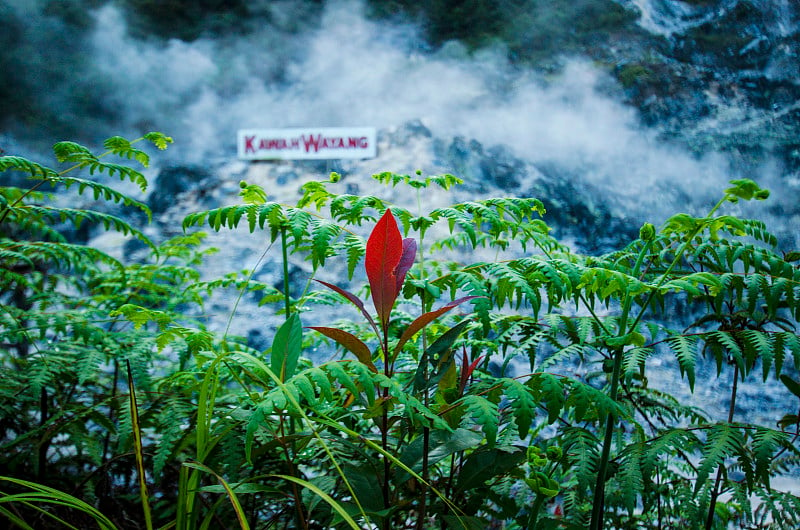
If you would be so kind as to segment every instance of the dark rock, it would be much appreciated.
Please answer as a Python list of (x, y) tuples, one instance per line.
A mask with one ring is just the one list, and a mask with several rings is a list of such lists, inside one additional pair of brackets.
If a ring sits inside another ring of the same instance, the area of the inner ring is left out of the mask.
[[(255, 280), (269, 284), (280, 292), (284, 291), (283, 267), (281, 262), (277, 261), (266, 261), (255, 273), (253, 277)], [(290, 296), (296, 298), (302, 295), (302, 292), (308, 280), (308, 272), (295, 265), (290, 263), (289, 268), (289, 276)], [(253, 300), (256, 302), (260, 301), (264, 293), (261, 291), (253, 291)]]
[(607, 195), (584, 183), (577, 185), (579, 181), (554, 164), (542, 164), (537, 166), (543, 175), (523, 196), (538, 198), (543, 202), (547, 212), (544, 219), (552, 229), (552, 235), (559, 239), (574, 239), (579, 251), (593, 253), (609, 251), (638, 236), (638, 226), (636, 221), (614, 211), (606, 205)]
[(392, 145), (399, 146), (407, 146), (411, 141), (422, 138), (431, 138), (433, 133), (419, 120), (412, 120), (402, 125), (394, 132), (388, 135), (387, 139)]
[(514, 156), (510, 149), (503, 145), (499, 145), (489, 148), (483, 161), (483, 166), (485, 174), (497, 187), (505, 191), (511, 191), (519, 188), (521, 180), (524, 180), (528, 173), (525, 162)]
[(454, 174), (464, 179), (464, 184), (467, 189), (483, 192), (493, 186), (509, 192), (519, 188), (521, 180), (528, 174), (525, 162), (514, 156), (511, 150), (507, 147), (502, 145), (494, 146), (485, 151), (481, 143), (461, 137), (455, 137), (445, 149), (443, 142), (437, 142), (434, 148), (441, 165)]
[(455, 174), (464, 179), (464, 183), (466, 188), (478, 191), (485, 191), (485, 186), (486, 178), (483, 148), (481, 144), (475, 140), (468, 140), (460, 136), (456, 136), (452, 141), (444, 154), (444, 166), (451, 170)]
[(247, 333), (246, 341), (248, 346), (259, 351), (264, 351), (272, 347), (272, 336), (266, 336), (260, 329), (250, 329)]
[(205, 190), (212, 186), (213, 175), (205, 169), (199, 166), (172, 166), (164, 168), (160, 171), (155, 181), (154, 188), (147, 200), (148, 205), (154, 214), (163, 213), (178, 200), (179, 195), (189, 192), (196, 193), (201, 199), (205, 194)]

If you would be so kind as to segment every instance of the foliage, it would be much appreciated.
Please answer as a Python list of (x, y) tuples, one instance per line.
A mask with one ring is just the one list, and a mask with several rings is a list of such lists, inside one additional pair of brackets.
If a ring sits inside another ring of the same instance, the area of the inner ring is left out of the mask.
[[(109, 186), (104, 179), (118, 178), (146, 188), (146, 178), (129, 164), (149, 164), (143, 141), (164, 149), (171, 139), (153, 132), (137, 140), (109, 138), (101, 155), (69, 141), (55, 144), (56, 159), (68, 165), (60, 171), (17, 156), (0, 157), (0, 170), (26, 175), (30, 187), (0, 187), (0, 378), (0, 516), (19, 528), (79, 527), (126, 528), (485, 528), (500, 521), (509, 528), (788, 528), (800, 524), (800, 499), (778, 488), (780, 478), (795, 476), (798, 467), (800, 338), (795, 330), (800, 313), (798, 252), (782, 252), (764, 223), (719, 212), (732, 202), (766, 199), (769, 193), (750, 180), (735, 180), (705, 217), (675, 214), (658, 229), (645, 223), (637, 238), (619, 250), (598, 256), (577, 254), (550, 236), (542, 203), (534, 198), (496, 198), (413, 212), (375, 197), (337, 193), (337, 178), (306, 183), (297, 205), (275, 203), (259, 186), (241, 182), (242, 203), (191, 214), (183, 221), (184, 235), (165, 242), (150, 241), (143, 229), (107, 212), (62, 205), (65, 192), (150, 213), (142, 202)], [(200, 225), (218, 231), (241, 225), (272, 240), (286, 279), (280, 289), (250, 279), (247, 272), (204, 281), (198, 271), (206, 254)], [(281, 320), (267, 350), (257, 351), (238, 338), (211, 332), (196, 319), (209, 295), (222, 290), (261, 292)], [(68, 242), (65, 230), (87, 222), (144, 242), (152, 253), (146, 262), (128, 263), (92, 247)], [(758, 422), (737, 406), (744, 381), (766, 393), (786, 389), (784, 414)], [(295, 297), (288, 280), (289, 260), (308, 260), (314, 275), (324, 267), (340, 267), (340, 284), (323, 282)], [(713, 382), (703, 375), (709, 367), (725, 390), (728, 412), (720, 417), (688, 403), (687, 395)], [(377, 183), (417, 190), (458, 185), (456, 176), (375, 174)], [(323, 305), (356, 307), (358, 319), (305, 326)], [(655, 375), (654, 361), (670, 363), (685, 388), (671, 394)], [(497, 251), (496, 261), (455, 261), (443, 256), (468, 256), (481, 247)], [(332, 353), (328, 360), (306, 358), (312, 348)]]

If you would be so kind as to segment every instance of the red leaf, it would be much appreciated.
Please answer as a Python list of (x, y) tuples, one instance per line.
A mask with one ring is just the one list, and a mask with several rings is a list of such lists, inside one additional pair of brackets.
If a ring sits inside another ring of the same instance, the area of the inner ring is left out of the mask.
[(310, 326), (309, 328), (317, 331), (330, 338), (355, 355), (360, 362), (368, 367), (373, 373), (379, 373), (371, 359), (372, 355), (371, 351), (365, 343), (355, 336), (346, 331), (335, 328), (327, 327), (316, 327)]
[(398, 353), (408, 340), (409, 340), (419, 331), (428, 324), (443, 314), (464, 302), (474, 298), (478, 298), (478, 296), (468, 296), (455, 300), (436, 310), (425, 313), (416, 318), (404, 331), (395, 347), (393, 351), (393, 357)]
[(388, 208), (373, 230), (366, 244), (365, 266), (371, 290), (374, 305), (381, 323), (386, 330), (390, 314), (398, 293), (396, 271), (403, 255), (403, 241), (395, 220)]
[(462, 368), (460, 382), (460, 388), (461, 393), (465, 389), (470, 377), (478, 365), (486, 356), (480, 356), (477, 358), (470, 364), (467, 356), (466, 347), (463, 351), (462, 364)]
[(403, 251), (395, 272), (396, 278), (396, 293), (400, 292), (408, 270), (412, 267), (415, 260), (417, 247), (416, 241), (412, 238), (405, 238), (403, 241)]

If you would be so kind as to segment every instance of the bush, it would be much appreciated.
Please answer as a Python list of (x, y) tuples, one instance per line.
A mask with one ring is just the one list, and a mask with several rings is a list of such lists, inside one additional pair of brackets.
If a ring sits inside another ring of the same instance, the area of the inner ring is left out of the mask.
[[(260, 187), (241, 182), (242, 204), (194, 213), (183, 221), (184, 235), (159, 245), (120, 218), (86, 209), (58, 207), (42, 189), (52, 185), (148, 212), (147, 206), (103, 183), (75, 176), (78, 170), (148, 184), (125, 160), (147, 165), (150, 157), (135, 145), (143, 139), (165, 148), (170, 138), (153, 132), (136, 141), (110, 138), (101, 156), (69, 141), (55, 145), (57, 160), (71, 164), (60, 172), (20, 157), (0, 156), (0, 171), (21, 171), (35, 183), (30, 189), (0, 187), (0, 279), (2, 283), (0, 421), (0, 514), (19, 528), (98, 525), (102, 528), (219, 527), (483, 528), (501, 521), (509, 528), (704, 528), (796, 526), (800, 518), (800, 499), (772, 486), (796, 470), (800, 355), (797, 252), (782, 253), (762, 222), (719, 213), (730, 202), (767, 198), (768, 192), (749, 180), (735, 180), (705, 217), (675, 214), (659, 229), (647, 223), (626, 247), (600, 257), (575, 253), (550, 236), (541, 201), (533, 198), (487, 199), (416, 213), (376, 198), (336, 193), (338, 177), (304, 184), (302, 197), (294, 207), (269, 201)], [(242, 225), (271, 238), (286, 275), (281, 290), (253, 281), (245, 272), (201, 282), (202, 234), (190, 230), (203, 224), (217, 231)], [(209, 332), (194, 319), (209, 294), (224, 289), (259, 293), (282, 321), (267, 350), (258, 352), (235, 338)], [(708, 382), (697, 375), (705, 357), (727, 387), (728, 413), (720, 418), (687, 403), (683, 393), (671, 394), (650, 379), (652, 358), (671, 359), (689, 391)], [(148, 263), (124, 263), (93, 248), (67, 243), (53, 225), (92, 222), (144, 242), (153, 252)], [(776, 383), (787, 390), (786, 413), (762, 425), (736, 411), (740, 383), (747, 380), (772, 393)], [(341, 263), (342, 282), (360, 278), (363, 265), (369, 287), (354, 292), (325, 281), (293, 298), (288, 280), (289, 259), (307, 259), (314, 273)], [(456, 176), (375, 174), (378, 183), (416, 190), (459, 185)], [(360, 319), (303, 327), (321, 306), (354, 307)], [(468, 256), (481, 247), (497, 251), (495, 261), (462, 263), (440, 257), (460, 248)], [(341, 351), (331, 361), (312, 363), (303, 354), (317, 348)]]

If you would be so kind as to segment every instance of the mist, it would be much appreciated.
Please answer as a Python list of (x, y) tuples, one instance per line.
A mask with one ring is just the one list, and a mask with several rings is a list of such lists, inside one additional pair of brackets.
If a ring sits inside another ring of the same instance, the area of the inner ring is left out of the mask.
[[(135, 137), (148, 130), (158, 130), (175, 137), (175, 144), (161, 160), (202, 164), (236, 157), (236, 129), (311, 126), (372, 126), (384, 131), (418, 118), (438, 138), (461, 136), (481, 142), (486, 147), (504, 143), (518, 157), (534, 164), (550, 163), (621, 203), (628, 204), (633, 213), (674, 210), (676, 203), (690, 197), (702, 209), (717, 198), (729, 179), (739, 177), (723, 154), (699, 156), (662, 139), (659, 128), (642, 126), (636, 109), (623, 103), (622, 88), (605, 71), (578, 57), (560, 57), (560, 69), (547, 75), (521, 70), (508, 62), (506, 50), (499, 46), (472, 53), (453, 41), (432, 52), (423, 40), (420, 29), (408, 21), (379, 22), (367, 19), (361, 1), (328, 1), (317, 19), (283, 28), (279, 22), (295, 19), (291, 2), (270, 4), (270, 23), (241, 35), (191, 41), (143, 39), (132, 36), (122, 12), (111, 3), (91, 12), (94, 27), (83, 45), (87, 79), (95, 80), (92, 95), (105, 113), (87, 122), (87, 130), (98, 140), (116, 133)], [(48, 98), (69, 100), (75, 87), (68, 82), (46, 92)]]

